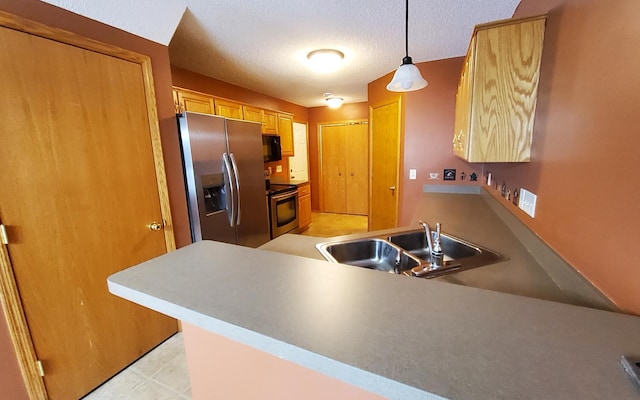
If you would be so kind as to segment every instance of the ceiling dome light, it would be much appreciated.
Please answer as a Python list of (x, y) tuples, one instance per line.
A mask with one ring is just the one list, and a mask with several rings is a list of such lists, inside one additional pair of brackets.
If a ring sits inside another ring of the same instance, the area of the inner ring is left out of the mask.
[(338, 69), (342, 65), (342, 61), (344, 58), (344, 54), (338, 50), (330, 49), (319, 49), (308, 53), (307, 58), (312, 69), (317, 72), (332, 72)]
[(418, 68), (412, 63), (412, 59), (408, 55), (408, 17), (409, 13), (408, 4), (408, 0), (406, 0), (405, 29), (405, 56), (402, 61), (402, 64), (395, 73), (391, 82), (387, 85), (386, 89), (389, 91), (398, 92), (406, 92), (421, 89), (427, 86), (428, 82), (422, 77)]
[(331, 96), (332, 97), (327, 97), (326, 99), (328, 107), (334, 109), (340, 108), (343, 102), (343, 98), (339, 97), (335, 97)]

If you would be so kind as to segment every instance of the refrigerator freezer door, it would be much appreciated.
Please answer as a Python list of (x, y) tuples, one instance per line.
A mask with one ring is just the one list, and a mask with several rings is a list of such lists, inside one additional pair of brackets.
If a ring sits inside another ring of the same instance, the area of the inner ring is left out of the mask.
[(227, 150), (227, 142), (225, 132), (225, 118), (204, 114), (185, 112), (178, 117), (181, 141), (185, 179), (187, 185), (188, 205), (192, 237), (192, 241), (207, 240), (215, 240), (235, 244), (237, 240), (235, 228), (231, 226), (231, 211), (230, 207), (232, 203), (228, 173), (224, 168), (223, 155)]
[(234, 164), (237, 171), (236, 177), (239, 184), (237, 190), (239, 194), (239, 222), (236, 227), (238, 240), (237, 244), (256, 248), (270, 240), (267, 202), (265, 186), (261, 131), (259, 123), (226, 119), (229, 151), (233, 156)]

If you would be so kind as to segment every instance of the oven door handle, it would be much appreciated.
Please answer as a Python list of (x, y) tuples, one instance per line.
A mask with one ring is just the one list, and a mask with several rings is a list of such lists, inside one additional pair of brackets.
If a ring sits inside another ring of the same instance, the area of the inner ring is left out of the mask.
[(229, 184), (229, 192), (227, 195), (227, 205), (231, 204), (229, 209), (228, 207), (228, 215), (230, 226), (234, 228), (235, 214), (235, 194), (234, 183), (232, 179), (231, 172), (231, 167), (229, 158), (227, 153), (223, 153), (223, 160), (225, 168), (224, 168), (226, 173)]
[(230, 158), (234, 173), (236, 189), (236, 201), (237, 205), (236, 210), (236, 217), (235, 222), (236, 226), (239, 226), (241, 222), (241, 188), (239, 182), (239, 174), (236, 161), (233, 153), (230, 153)]
[(290, 197), (297, 197), (298, 193), (297, 190), (294, 190), (286, 192), (280, 194), (272, 195), (271, 196), (271, 197), (273, 201), (277, 201)]

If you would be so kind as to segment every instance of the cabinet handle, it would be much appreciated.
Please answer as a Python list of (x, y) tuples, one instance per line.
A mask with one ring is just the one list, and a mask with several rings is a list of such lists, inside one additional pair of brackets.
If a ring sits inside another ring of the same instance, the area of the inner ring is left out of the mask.
[(339, 177), (343, 175), (342, 174), (340, 171), (338, 174)]
[(396, 187), (395, 186), (391, 186), (390, 185), (389, 190), (394, 191), (396, 190)]
[(350, 175), (353, 177), (355, 174), (352, 172)]

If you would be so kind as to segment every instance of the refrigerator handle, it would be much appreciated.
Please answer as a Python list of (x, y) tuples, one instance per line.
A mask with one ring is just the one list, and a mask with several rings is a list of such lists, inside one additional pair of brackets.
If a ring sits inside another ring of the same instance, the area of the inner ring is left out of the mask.
[(239, 226), (241, 222), (241, 209), (240, 205), (241, 197), (241, 191), (239, 181), (239, 175), (237, 167), (237, 163), (233, 153), (230, 153), (231, 165), (232, 163), (234, 173), (236, 189), (237, 197), (237, 211), (236, 218), (235, 222), (236, 226)]
[(227, 153), (223, 153), (223, 160), (229, 184), (229, 192), (227, 195), (227, 204), (230, 204), (230, 213), (229, 218), (230, 226), (234, 228), (235, 214), (235, 193), (234, 184), (232, 180), (231, 173), (231, 167), (229, 159)]

